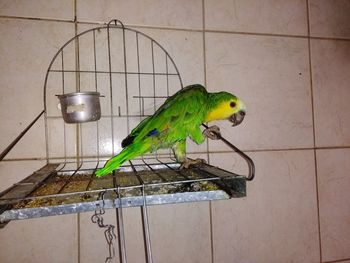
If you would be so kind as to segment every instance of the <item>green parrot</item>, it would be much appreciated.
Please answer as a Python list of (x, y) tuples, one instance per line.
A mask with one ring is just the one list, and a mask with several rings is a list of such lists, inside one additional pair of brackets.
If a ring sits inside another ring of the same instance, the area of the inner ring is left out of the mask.
[(107, 161), (103, 168), (96, 171), (96, 176), (100, 177), (110, 173), (125, 162), (149, 152), (153, 152), (162, 148), (172, 148), (176, 157), (177, 161), (182, 163), (182, 167), (188, 168), (189, 165), (193, 164), (193, 161), (186, 158), (186, 138), (189, 137), (197, 144), (203, 143), (206, 137), (213, 139), (217, 139), (216, 133), (220, 132), (218, 126), (212, 126), (202, 132), (200, 128), (202, 124), (210, 121), (228, 119), (235, 126), (242, 122), (246, 113), (246, 108), (242, 101), (232, 94), (225, 92), (210, 93), (201, 85), (197, 84), (188, 86), (168, 98), (165, 102), (153, 115), (146, 118), (138, 124), (122, 142), (123, 150), (117, 155)]

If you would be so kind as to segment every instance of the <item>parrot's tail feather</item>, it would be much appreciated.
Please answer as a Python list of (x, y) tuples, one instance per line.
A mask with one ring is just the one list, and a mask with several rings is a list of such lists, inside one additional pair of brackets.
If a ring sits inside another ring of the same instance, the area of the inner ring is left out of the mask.
[(122, 142), (121, 144), (123, 148), (127, 147), (128, 145), (132, 144), (135, 138), (135, 136), (129, 135), (122, 141)]
[(95, 174), (97, 177), (101, 177), (112, 172), (112, 171), (116, 169), (122, 164), (126, 161), (131, 159), (138, 155), (138, 153), (127, 148), (124, 148), (122, 152), (112, 158), (105, 163), (104, 167), (96, 171)]

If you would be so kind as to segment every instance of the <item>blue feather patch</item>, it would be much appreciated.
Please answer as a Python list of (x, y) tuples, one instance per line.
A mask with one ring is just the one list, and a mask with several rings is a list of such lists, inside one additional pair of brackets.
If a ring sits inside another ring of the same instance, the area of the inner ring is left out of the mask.
[(147, 134), (147, 137), (155, 136), (159, 134), (159, 132), (156, 128), (152, 130)]

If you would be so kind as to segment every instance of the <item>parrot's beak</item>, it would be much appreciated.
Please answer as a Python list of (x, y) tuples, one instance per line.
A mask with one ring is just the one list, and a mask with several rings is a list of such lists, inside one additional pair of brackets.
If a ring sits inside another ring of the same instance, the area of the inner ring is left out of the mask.
[(240, 124), (244, 119), (246, 113), (244, 112), (246, 111), (240, 110), (239, 112), (235, 113), (229, 117), (229, 120), (232, 124), (232, 126), (236, 126)]

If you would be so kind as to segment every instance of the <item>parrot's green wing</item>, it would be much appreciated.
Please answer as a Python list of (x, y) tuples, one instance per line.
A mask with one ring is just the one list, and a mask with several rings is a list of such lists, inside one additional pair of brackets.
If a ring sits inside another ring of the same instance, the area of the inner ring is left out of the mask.
[[(133, 129), (129, 136), (122, 141), (122, 146), (125, 147), (137, 141), (141, 141), (150, 137), (158, 138), (164, 141), (165, 144), (173, 144), (177, 141), (184, 139), (188, 136), (192, 136), (195, 130), (200, 126), (203, 121), (204, 116), (206, 112), (206, 105), (207, 93), (204, 87), (200, 85), (192, 85), (178, 92), (166, 100), (164, 104), (157, 110), (153, 116), (148, 117), (141, 122), (137, 127)], [(198, 142), (198, 136), (194, 136), (194, 140)]]
[(162, 148), (169, 148), (176, 147), (176, 154), (178, 159), (182, 159), (185, 154), (185, 141), (187, 137), (191, 137), (197, 144), (202, 143), (204, 140), (200, 127), (204, 119), (207, 112), (207, 100), (208, 94), (203, 86), (199, 85), (193, 85), (187, 87), (168, 98), (162, 106), (151, 116), (143, 120), (122, 142), (123, 151), (119, 154), (108, 161), (104, 167), (96, 172), (96, 176), (101, 176), (110, 172), (119, 167), (123, 162), (144, 154), (148, 152), (152, 152)]

